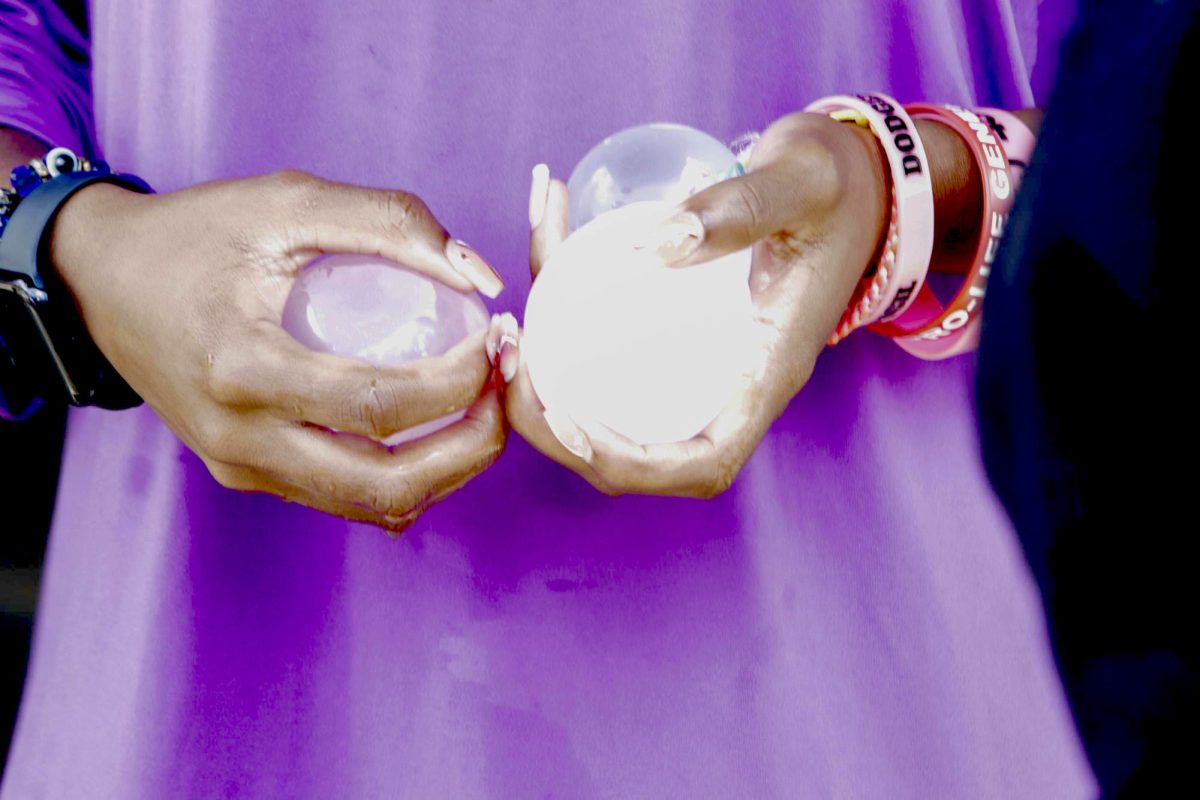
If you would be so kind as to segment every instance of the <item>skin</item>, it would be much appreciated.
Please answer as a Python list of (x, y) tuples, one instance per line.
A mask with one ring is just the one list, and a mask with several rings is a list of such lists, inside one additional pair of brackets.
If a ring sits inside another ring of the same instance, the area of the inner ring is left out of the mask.
[[(761, 346), (734, 400), (707, 429), (689, 442), (642, 447), (589, 420), (546, 419), (519, 358), (519, 328), (512, 314), (494, 318), (488, 332), (469, 338), (446, 356), (388, 369), (308, 351), (279, 327), (284, 301), (303, 266), (323, 252), (369, 253), (393, 258), (461, 290), (478, 289), (494, 297), (503, 284), (477, 253), (451, 239), (422, 202), (411, 194), (330, 183), (297, 172), (199, 186), (167, 195), (141, 196), (104, 184), (82, 190), (63, 207), (52, 232), (51, 258), (102, 352), (223, 486), (267, 494), (397, 532), (492, 463), (504, 447), (507, 420), (535, 447), (609, 494), (633, 493), (710, 497), (727, 490), (771, 424), (804, 385), (882, 234), (885, 210), (885, 164), (871, 133), (818, 115), (793, 114), (770, 126), (757, 146), (749, 174), (691, 197), (654, 244), (667, 262), (680, 268), (753, 246), (751, 285)], [(934, 270), (963, 271), (978, 233), (980, 186), (969, 153), (956, 135), (936, 123), (917, 122), (933, 172), (936, 212)], [(566, 186), (536, 170), (531, 199), (531, 266), (534, 277), (568, 232)], [(465, 407), (465, 420), (429, 437), (391, 449), (371, 441)], [(0, 167), (7, 170), (47, 151), (43, 142), (0, 128)], [(1036, 132), (1040, 113), (1020, 112)]]
[[(366, 253), (393, 259), (462, 291), (478, 289), (495, 296), (503, 283), (475, 252), (450, 239), (426, 206), (411, 194), (330, 183), (293, 171), (256, 178), (207, 184), (168, 194), (145, 196), (102, 184), (82, 190), (63, 207), (52, 232), (51, 261), (74, 297), (88, 329), (105, 356), (183, 442), (201, 458), (217, 481), (236, 490), (266, 493), (349, 519), (367, 522), (397, 532), (496, 460), (506, 439), (501, 382), (484, 353), (484, 332), (469, 338), (445, 356), (387, 368), (307, 350), (279, 327), (283, 306), (294, 281), (307, 263), (324, 252)], [(460, 409), (468, 409), (464, 420), (428, 437), (390, 449), (371, 441)], [(0, 154), (12, 165), (47, 148), (10, 131), (0, 131)]]
[[(872, 263), (884, 231), (886, 208), (885, 160), (871, 132), (815, 114), (795, 114), (782, 118), (764, 132), (745, 177), (723, 182), (686, 200), (652, 243), (668, 265), (683, 268), (752, 246), (751, 289), (760, 346), (755, 360), (748, 365), (734, 399), (702, 433), (683, 443), (641, 446), (594, 421), (546, 416), (519, 358), (519, 340), (511, 334), (502, 342), (494, 325), (488, 347), (497, 349), (506, 379), (511, 375), (505, 410), (514, 429), (547, 456), (580, 474), (596, 488), (611, 495), (629, 493), (707, 498), (721, 494), (731, 485), (765, 433), (807, 381), (866, 266)], [(935, 190), (935, 270), (961, 272), (968, 266), (979, 232), (981, 185), (969, 151), (955, 133), (936, 122), (917, 122), (928, 155)], [(531, 266), (534, 277), (568, 232), (566, 185), (537, 169), (531, 192)], [(1036, 130), (1041, 116), (1031, 111), (1023, 119)]]

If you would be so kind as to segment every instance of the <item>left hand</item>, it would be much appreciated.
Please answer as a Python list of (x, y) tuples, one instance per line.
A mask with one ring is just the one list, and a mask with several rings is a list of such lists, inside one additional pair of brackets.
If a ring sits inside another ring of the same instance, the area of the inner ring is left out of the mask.
[[(594, 422), (547, 417), (519, 357), (515, 318), (496, 319), (489, 334), (489, 352), (496, 352), (504, 376), (510, 380), (505, 407), (512, 427), (544, 454), (577, 472), (607, 494), (631, 493), (697, 497), (714, 497), (729, 487), (768, 429), (806, 382), (880, 241), (886, 218), (886, 187), (882, 157), (870, 132), (819, 115), (800, 113), (784, 117), (771, 126), (757, 143), (747, 176), (722, 182), (689, 198), (662, 228), (657, 247), (666, 264), (683, 268), (752, 246), (751, 290), (760, 350), (743, 375), (734, 399), (705, 430), (687, 442), (642, 446)], [(540, 167), (535, 169), (531, 201), (531, 265), (534, 277), (567, 232), (567, 187)]]

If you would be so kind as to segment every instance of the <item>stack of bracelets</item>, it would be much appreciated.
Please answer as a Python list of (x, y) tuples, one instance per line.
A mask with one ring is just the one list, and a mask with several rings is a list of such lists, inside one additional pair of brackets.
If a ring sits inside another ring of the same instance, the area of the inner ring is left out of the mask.
[[(863, 276), (829, 343), (834, 344), (862, 326), (893, 339), (904, 350), (920, 358), (931, 360), (947, 358), (973, 349), (978, 342), (986, 285), (1023, 172), (1037, 141), (1030, 129), (1009, 112), (987, 108), (971, 110), (952, 105), (914, 104), (903, 106), (884, 94), (827, 97), (810, 104), (805, 110), (868, 127), (879, 141), (887, 158), (891, 200), (888, 227), (879, 262)], [(944, 124), (961, 137), (973, 155), (984, 186), (982, 225), (974, 257), (962, 286), (951, 301), (943, 306), (926, 281), (934, 246), (934, 201), (928, 161), (913, 119), (929, 119)]]
[(77, 192), (95, 183), (110, 183), (134, 192), (149, 193), (152, 189), (137, 177), (112, 172), (104, 162), (92, 163), (59, 146), (45, 156), (15, 168), (10, 175), (12, 190), (0, 190), (0, 417), (21, 419), (30, 415), (47, 401), (119, 409), (138, 405), (141, 400), (93, 344), (72, 297), (50, 265), (49, 246), (54, 221), (61, 207)]

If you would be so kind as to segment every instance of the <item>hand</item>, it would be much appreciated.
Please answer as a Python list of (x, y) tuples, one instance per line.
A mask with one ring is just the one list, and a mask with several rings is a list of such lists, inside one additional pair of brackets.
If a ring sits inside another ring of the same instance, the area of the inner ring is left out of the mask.
[[(794, 114), (773, 124), (756, 145), (748, 175), (713, 186), (685, 201), (656, 238), (659, 253), (668, 264), (681, 268), (754, 246), (750, 282), (760, 349), (744, 373), (734, 399), (704, 431), (689, 441), (643, 447), (596, 423), (557, 417), (548, 419), (519, 360), (515, 320), (493, 328), (490, 345), (499, 346), (501, 367), (512, 382), (506, 394), (506, 411), (514, 429), (546, 455), (573, 469), (606, 494), (635, 493), (711, 498), (729, 487), (770, 426), (805, 383), (880, 241), (885, 221), (885, 182), (882, 158), (870, 133), (820, 115)], [(531, 202), (531, 265), (535, 275), (567, 233), (567, 188), (539, 167), (535, 170)]]
[[(296, 277), (308, 262), (325, 252), (373, 253), (400, 262), (462, 291), (479, 290), (494, 297), (504, 284), (473, 250), (451, 239), (420, 200), (409, 194), (337, 184), (287, 171), (259, 178), (208, 184), (170, 194), (143, 196), (102, 184), (84, 189), (63, 208), (53, 231), (51, 260), (75, 297), (91, 335), (110, 362), (225, 487), (264, 492), (336, 515), (400, 531), (429, 506), (463, 485), (497, 458), (506, 439), (500, 394), (484, 354), (484, 334), (472, 336), (446, 355), (391, 368), (307, 350), (280, 327), (283, 307)], [(465, 419), (443, 431), (393, 449), (361, 437), (333, 434), (331, 430), (377, 439), (469, 406)]]

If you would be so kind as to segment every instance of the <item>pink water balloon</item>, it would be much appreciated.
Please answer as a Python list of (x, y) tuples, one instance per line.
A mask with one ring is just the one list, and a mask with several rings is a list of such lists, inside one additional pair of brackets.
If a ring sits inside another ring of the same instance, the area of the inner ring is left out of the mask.
[[(340, 254), (322, 257), (311, 263), (297, 280), (286, 303), (281, 323), (296, 340), (317, 351), (358, 359), (381, 366), (396, 365), (445, 354), (466, 337), (487, 327), (490, 316), (476, 293), (466, 294), (386, 259), (360, 255)], [(384, 442), (393, 445), (424, 436), (461, 419), (465, 412), (459, 411), (395, 434)]]

